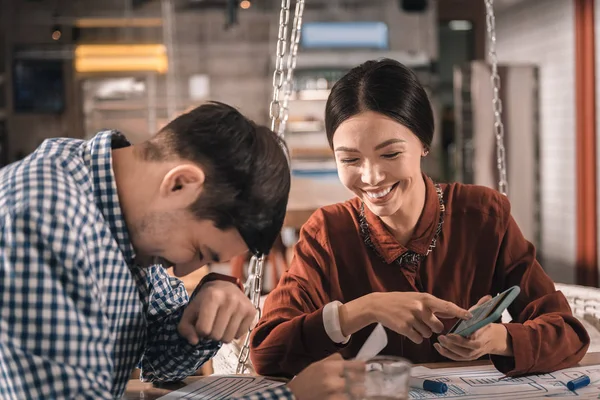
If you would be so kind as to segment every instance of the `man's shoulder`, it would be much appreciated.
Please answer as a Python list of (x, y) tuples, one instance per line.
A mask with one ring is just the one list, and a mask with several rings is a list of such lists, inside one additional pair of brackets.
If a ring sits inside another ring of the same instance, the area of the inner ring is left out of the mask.
[(71, 139), (59, 138), (44, 141), (35, 151), (25, 158), (0, 170), (0, 215), (5, 215), (24, 213), (47, 213), (54, 214), (66, 205), (80, 203), (86, 199), (82, 192), (81, 178), (85, 165), (82, 158), (79, 154), (79, 149), (83, 141)]

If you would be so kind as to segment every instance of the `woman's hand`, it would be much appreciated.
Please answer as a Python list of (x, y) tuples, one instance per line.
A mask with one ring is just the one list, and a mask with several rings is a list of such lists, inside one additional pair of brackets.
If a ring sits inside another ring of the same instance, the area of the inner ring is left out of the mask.
[[(441, 355), (455, 361), (468, 361), (475, 360), (487, 354), (506, 356), (513, 356), (512, 347), (507, 329), (501, 324), (494, 323), (486, 326), (478, 330), (469, 337), (465, 338), (459, 335), (451, 334), (438, 337), (439, 343), (435, 343), (434, 347)], [(470, 309), (471, 310), (491, 299), (489, 295), (480, 299), (477, 304)]]
[(432, 333), (440, 333), (445, 326), (438, 318), (454, 318), (467, 319), (471, 318), (471, 314), (467, 311), (450, 302), (442, 300), (428, 293), (410, 292), (391, 292), (387, 293), (373, 293), (345, 304), (340, 309), (340, 323), (343, 334), (347, 336), (372, 323), (379, 322), (387, 328), (407, 337), (415, 343), (421, 343), (423, 339), (431, 337)]

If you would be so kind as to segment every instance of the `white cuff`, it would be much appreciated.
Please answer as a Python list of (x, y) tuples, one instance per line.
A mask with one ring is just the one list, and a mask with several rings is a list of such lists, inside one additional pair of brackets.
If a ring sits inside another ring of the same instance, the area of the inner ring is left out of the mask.
[(339, 307), (343, 304), (338, 301), (334, 301), (325, 305), (323, 309), (323, 321), (325, 330), (328, 335), (333, 342), (340, 344), (346, 344), (349, 340), (351, 336), (345, 336), (342, 334), (340, 322), (339, 317)]

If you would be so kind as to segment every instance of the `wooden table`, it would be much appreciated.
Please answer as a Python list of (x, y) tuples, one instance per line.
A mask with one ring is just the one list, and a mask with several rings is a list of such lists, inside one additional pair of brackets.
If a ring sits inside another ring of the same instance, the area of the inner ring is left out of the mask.
[[(155, 387), (149, 383), (143, 383), (138, 380), (131, 380), (128, 385), (123, 400), (154, 400), (172, 391), (182, 387), (202, 377), (188, 377), (183, 383), (166, 385), (163, 387)], [(460, 367), (483, 365), (489, 365), (490, 361), (480, 360), (481, 361), (463, 362), (447, 362), (421, 365), (431, 368)], [(600, 353), (588, 353), (579, 364), (581, 366), (592, 365), (596, 365), (600, 364)]]
[(303, 224), (307, 221), (311, 214), (319, 208), (328, 205), (336, 203), (343, 202), (352, 198), (354, 194), (344, 187), (337, 177), (318, 178), (292, 177), (290, 193), (284, 226), (294, 228), (299, 230)]

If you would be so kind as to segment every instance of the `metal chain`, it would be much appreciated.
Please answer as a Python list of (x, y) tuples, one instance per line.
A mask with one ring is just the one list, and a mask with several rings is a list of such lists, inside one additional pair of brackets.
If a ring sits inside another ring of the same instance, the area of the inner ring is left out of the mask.
[(282, 0), (281, 5), (276, 52), (275, 69), (273, 75), (273, 79), (272, 83), (273, 89), (273, 97), (269, 109), (269, 114), (271, 121), (271, 130), (275, 132), (279, 131), (278, 123), (281, 119), (281, 104), (279, 100), (279, 94), (284, 82), (284, 57), (287, 47), (287, 28), (289, 20), (290, 4), (290, 0)]
[(283, 93), (284, 93), (281, 111), (280, 125), (278, 131), (279, 136), (283, 138), (285, 134), (289, 113), (288, 105), (293, 89), (293, 76), (297, 61), (297, 56), (301, 34), (302, 19), (304, 8), (304, 0), (297, 0), (291, 34), (290, 35), (290, 43), (286, 66), (286, 78), (283, 87)]
[[(301, 25), (304, 0), (297, 0), (303, 4), (296, 6), (292, 35), (294, 35), (290, 45), (292, 51), (287, 60), (287, 74), (284, 76), (284, 58), (287, 48), (287, 34), (290, 10), (290, 0), (282, 0), (281, 5), (276, 52), (275, 68), (272, 81), (273, 91), (273, 97), (269, 109), (269, 114), (271, 121), (271, 130), (282, 136), (285, 129), (285, 124), (282, 129), (280, 125), (282, 120), (287, 120), (287, 101), (291, 92), (291, 81), (295, 67), (299, 38), (299, 29)], [(260, 299), (262, 291), (265, 255), (259, 257), (253, 256), (250, 261), (248, 269), (248, 275), (245, 290), (257, 312), (257, 320), (261, 317)], [(249, 329), (239, 354), (236, 374), (243, 374), (246, 369), (250, 351), (250, 338), (254, 324)], [(285, 81), (286, 85), (283, 104), (280, 102), (279, 95)]]
[(506, 152), (504, 144), (504, 126), (502, 120), (502, 102), (500, 98), (500, 88), (501, 84), (500, 77), (498, 73), (498, 63), (496, 51), (496, 42), (495, 19), (493, 4), (493, 0), (485, 0), (487, 29), (489, 48), (489, 54), (491, 65), (491, 82), (493, 90), (494, 131), (496, 139), (497, 161), (497, 167), (499, 175), (498, 189), (503, 195), (507, 195), (508, 190), (508, 186), (506, 166)]
[(236, 374), (242, 374), (245, 372), (250, 352), (250, 337), (254, 326), (257, 321), (260, 320), (262, 313), (260, 306), (260, 300), (262, 289), (262, 281), (264, 269), (264, 263), (265, 257), (263, 254), (260, 258), (255, 256), (252, 257), (248, 268), (249, 273), (246, 283), (246, 294), (250, 299), (257, 312), (257, 317), (249, 329), (238, 357), (238, 364), (236, 370)]
[[(176, 74), (177, 68), (175, 43), (175, 14), (173, 0), (162, 0), (161, 5), (163, 24), (163, 39), (166, 45), (168, 65), (166, 85), (167, 97), (167, 115), (168, 119), (172, 119), (176, 117), (177, 109), (179, 102), (178, 90), (176, 82), (177, 77)], [(156, 126), (150, 129), (155, 130)]]

